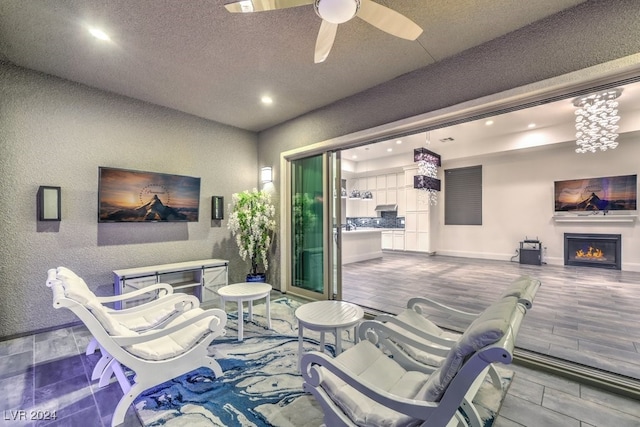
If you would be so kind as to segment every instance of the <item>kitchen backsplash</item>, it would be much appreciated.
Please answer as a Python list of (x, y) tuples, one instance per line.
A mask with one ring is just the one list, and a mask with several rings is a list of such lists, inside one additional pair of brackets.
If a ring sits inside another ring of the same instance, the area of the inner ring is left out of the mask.
[(380, 217), (347, 217), (347, 223), (353, 224), (357, 227), (366, 228), (392, 228), (405, 229), (405, 217), (397, 217), (394, 212), (382, 212)]

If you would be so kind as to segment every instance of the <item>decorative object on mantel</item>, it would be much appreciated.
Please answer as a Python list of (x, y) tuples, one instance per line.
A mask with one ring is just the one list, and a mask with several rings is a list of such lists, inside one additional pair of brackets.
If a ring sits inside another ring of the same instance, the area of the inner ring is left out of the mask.
[(590, 152), (594, 153), (599, 149), (603, 151), (616, 148), (618, 144), (616, 141), (618, 135), (617, 131), (619, 126), (617, 124), (620, 118), (617, 108), (618, 104), (617, 98), (621, 95), (622, 89), (616, 88), (579, 97), (573, 100), (573, 105), (578, 108), (575, 112), (576, 118), (576, 143), (578, 146), (575, 153), (583, 153)]
[[(441, 181), (437, 178), (438, 168), (441, 164), (441, 156), (436, 153), (429, 150), (424, 147), (414, 149), (414, 162), (418, 162), (418, 175), (414, 176), (414, 188), (424, 190), (423, 194), (427, 196), (426, 200), (420, 200), (431, 205), (437, 205), (437, 191), (441, 191)], [(427, 136), (427, 138), (426, 145), (431, 144)]]
[(255, 189), (233, 194), (228, 226), (232, 233), (236, 238), (236, 242), (239, 248), (239, 253), (242, 259), (251, 261), (251, 271), (247, 276), (246, 281), (265, 281), (265, 273), (258, 273), (258, 265), (262, 264), (266, 273), (268, 266), (268, 252), (272, 239), (272, 234), (275, 229), (275, 208), (271, 202), (271, 194), (263, 190), (259, 191)]

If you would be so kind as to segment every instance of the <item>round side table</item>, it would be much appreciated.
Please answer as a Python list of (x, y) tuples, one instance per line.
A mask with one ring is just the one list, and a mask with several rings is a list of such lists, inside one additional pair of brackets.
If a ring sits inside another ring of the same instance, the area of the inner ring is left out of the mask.
[(362, 319), (364, 315), (362, 308), (354, 304), (342, 301), (331, 301), (318, 301), (305, 304), (296, 309), (295, 316), (298, 321), (299, 331), (299, 343), (298, 366), (303, 352), (303, 332), (304, 328), (320, 332), (320, 350), (324, 352), (325, 332), (330, 332), (334, 333), (336, 342), (336, 356), (342, 352), (342, 345), (341, 330), (352, 327), (354, 328), (354, 341), (356, 337), (356, 326)]
[(270, 309), (270, 293), (272, 289), (271, 285), (265, 283), (249, 282), (243, 282), (224, 286), (217, 290), (222, 302), (223, 308), (226, 312), (226, 301), (236, 301), (238, 308), (238, 341), (243, 341), (243, 302), (248, 301), (248, 319), (250, 322), (253, 318), (252, 313), (252, 302), (265, 297), (266, 303), (266, 316), (268, 324), (268, 328), (271, 328)]

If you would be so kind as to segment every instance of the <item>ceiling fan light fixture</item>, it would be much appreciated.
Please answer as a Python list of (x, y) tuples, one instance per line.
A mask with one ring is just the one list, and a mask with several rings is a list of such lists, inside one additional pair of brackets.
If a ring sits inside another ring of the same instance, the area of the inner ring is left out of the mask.
[(243, 0), (239, 2), (238, 2), (242, 13), (249, 13), (254, 12), (254, 8), (253, 3), (251, 0)]
[(356, 15), (360, 7), (360, 0), (315, 0), (314, 5), (314, 9), (317, 15), (324, 20), (334, 24), (340, 24), (348, 21)]

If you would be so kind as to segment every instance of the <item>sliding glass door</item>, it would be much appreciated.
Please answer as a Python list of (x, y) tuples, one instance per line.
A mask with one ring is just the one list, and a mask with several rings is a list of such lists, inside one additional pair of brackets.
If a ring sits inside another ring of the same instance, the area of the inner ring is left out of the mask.
[(289, 292), (314, 299), (331, 299), (339, 294), (340, 271), (339, 266), (339, 224), (341, 212), (340, 199), (339, 169), (334, 166), (340, 157), (335, 153), (325, 153), (290, 161), (290, 223), (291, 227), (290, 240), (290, 279)]

